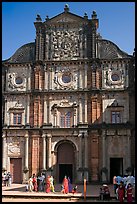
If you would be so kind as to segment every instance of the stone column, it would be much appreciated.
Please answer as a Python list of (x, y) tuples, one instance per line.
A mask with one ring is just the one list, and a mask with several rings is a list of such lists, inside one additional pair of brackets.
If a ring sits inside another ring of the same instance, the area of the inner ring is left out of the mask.
[(35, 89), (39, 89), (39, 72), (36, 68), (35, 71)]
[(74, 125), (73, 123), (74, 127), (76, 127), (77, 121), (76, 122), (77, 112), (77, 108), (74, 108)]
[(48, 50), (49, 42), (49, 38), (48, 34), (45, 34), (45, 60), (48, 60)]
[(29, 119), (30, 115), (29, 111), (30, 113), (30, 96), (28, 94), (27, 100), (28, 98), (27, 103), (27, 124), (29, 124)]
[(79, 88), (82, 89), (82, 71), (80, 66), (79, 71)]
[(36, 33), (36, 60), (39, 60), (39, 30), (37, 30)]
[(82, 44), (83, 38), (83, 34), (81, 32), (80, 37), (80, 58), (83, 58), (83, 49), (82, 46), (83, 48)]
[(49, 115), (48, 113), (49, 117), (49, 123), (50, 123), (54, 122), (52, 121), (51, 108), (51, 99), (49, 102)]
[(39, 60), (43, 60), (41, 58), (41, 37), (42, 39), (41, 30), (39, 33)]
[(2, 155), (2, 168), (6, 169), (7, 171), (6, 167), (7, 169), (6, 164), (7, 159), (6, 155), (7, 157), (6, 148), (6, 134), (7, 133), (3, 132), (2, 139), (3, 139), (2, 150), (3, 150)]
[(26, 133), (25, 136), (25, 166), (28, 170), (28, 150), (29, 146), (28, 148), (29, 145), (28, 140), (28, 133)]
[(84, 87), (86, 90), (87, 86), (87, 63), (85, 66), (85, 83)]
[(51, 88), (53, 91), (54, 85), (54, 79), (53, 81), (54, 77), (54, 69), (52, 67), (51, 77), (52, 75), (51, 80)]
[(102, 160), (102, 164), (104, 168), (106, 165), (106, 150), (105, 152), (106, 146), (106, 137), (105, 130), (103, 130), (102, 137), (102, 157), (103, 155)]
[(52, 90), (52, 79), (53, 81), (52, 76), (52, 68), (50, 68), (50, 73), (49, 71), (50, 77), (49, 81), (50, 85), (49, 89)]
[(42, 137), (43, 139), (43, 170), (46, 170), (47, 169), (46, 164), (46, 150), (47, 152), (46, 147), (46, 134), (43, 133)]
[(7, 99), (5, 99), (5, 107), (4, 120), (4, 125), (7, 125)]
[(85, 33), (84, 38), (85, 38), (84, 41), (84, 57), (87, 58), (87, 38)]
[(87, 120), (87, 93), (85, 93), (85, 123), (89, 122)]
[(44, 60), (44, 36), (42, 32), (41, 37), (41, 60)]
[(57, 124), (57, 109), (55, 109), (54, 112), (54, 125), (56, 128)]
[(83, 167), (82, 166), (82, 135), (80, 134), (78, 135), (79, 139), (79, 168)]
[(48, 90), (48, 74), (46, 64), (44, 66), (44, 76), (45, 74), (44, 81), (44, 86), (45, 90)]
[[(102, 132), (102, 167), (106, 167), (106, 132), (104, 129)], [(103, 181), (106, 182), (106, 176), (104, 172), (102, 172), (102, 183)]]
[(57, 127), (61, 126), (60, 125), (60, 114), (58, 110), (57, 111)]
[(127, 138), (128, 140), (128, 149), (127, 162), (128, 167), (132, 166), (131, 165), (131, 139), (130, 130), (128, 130)]
[(85, 157), (84, 166), (86, 168), (88, 168), (88, 135), (85, 133), (84, 137), (85, 135), (84, 139), (85, 141), (84, 152), (85, 150), (85, 154), (84, 157), (85, 155), (84, 159)]
[(11, 111), (9, 114), (9, 125), (13, 125), (13, 113)]
[(48, 123), (47, 122), (47, 99), (48, 98), (44, 97), (44, 124)]
[(39, 90), (42, 90), (43, 84), (43, 73), (41, 69), (40, 68), (39, 75)]
[(29, 72), (28, 79), (28, 85), (27, 90), (31, 90), (31, 65), (29, 65), (28, 68)]
[(48, 143), (48, 168), (51, 168), (51, 140), (52, 136), (49, 134), (47, 135)]
[(80, 100), (82, 100), (80, 96), (79, 101), (79, 123), (82, 123), (82, 101)]

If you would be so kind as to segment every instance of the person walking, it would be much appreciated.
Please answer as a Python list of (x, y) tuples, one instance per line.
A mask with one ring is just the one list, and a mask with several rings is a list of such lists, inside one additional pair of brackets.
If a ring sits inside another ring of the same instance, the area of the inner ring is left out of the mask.
[(31, 193), (33, 190), (33, 180), (31, 176), (28, 181), (28, 188)]
[(124, 202), (125, 189), (123, 185), (123, 183), (120, 183), (118, 187), (118, 199), (120, 202)]
[(133, 199), (132, 186), (130, 182), (127, 187), (126, 194), (127, 192), (127, 202), (130, 203), (134, 200)]
[(64, 191), (67, 195), (69, 191), (68, 180), (66, 175), (63, 180)]
[(50, 191), (50, 176), (48, 175), (46, 179), (46, 193), (49, 193)]
[(49, 181), (50, 179), (50, 190), (51, 192), (55, 192), (54, 187), (54, 181), (53, 176), (50, 176)]
[(69, 193), (73, 192), (72, 191), (72, 186), (70, 177), (68, 177), (68, 183)]
[(117, 183), (116, 178), (118, 177), (114, 176), (113, 179), (114, 192), (115, 196), (116, 194), (116, 190), (118, 186)]
[(34, 173), (32, 178), (33, 186), (33, 191), (36, 191), (37, 193), (37, 178), (35, 174)]

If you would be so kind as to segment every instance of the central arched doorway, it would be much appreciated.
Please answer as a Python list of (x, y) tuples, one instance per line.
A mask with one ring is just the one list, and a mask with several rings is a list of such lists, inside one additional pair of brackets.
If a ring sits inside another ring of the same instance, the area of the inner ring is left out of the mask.
[(67, 178), (69, 176), (71, 180), (72, 183), (74, 178), (74, 173), (75, 165), (74, 167), (75, 161), (75, 151), (74, 144), (73, 144), (69, 141), (63, 141), (58, 145), (57, 152), (57, 176), (59, 183), (62, 183), (63, 179), (66, 174)]

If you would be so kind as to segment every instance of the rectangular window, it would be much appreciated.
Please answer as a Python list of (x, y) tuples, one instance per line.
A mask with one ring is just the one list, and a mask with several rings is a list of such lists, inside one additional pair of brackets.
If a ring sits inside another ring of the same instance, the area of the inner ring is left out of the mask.
[(60, 118), (60, 126), (63, 127), (70, 127), (71, 125), (71, 112), (66, 112), (68, 113), (61, 113)]
[(65, 116), (61, 114), (60, 119), (60, 123), (61, 127), (65, 127)]
[(121, 112), (119, 111), (112, 111), (111, 114), (111, 119), (112, 123), (121, 123)]
[(13, 124), (15, 125), (23, 123), (22, 122), (22, 114), (20, 113), (13, 113)]

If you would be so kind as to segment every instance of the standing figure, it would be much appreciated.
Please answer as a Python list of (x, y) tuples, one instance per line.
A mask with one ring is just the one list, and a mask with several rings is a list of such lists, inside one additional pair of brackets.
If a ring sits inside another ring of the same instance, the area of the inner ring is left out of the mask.
[(64, 192), (67, 194), (69, 191), (68, 180), (66, 176), (65, 176), (63, 180)]
[(29, 189), (28, 180), (26, 180), (25, 185), (26, 183), (25, 188), (25, 189), (27, 193)]
[(118, 185), (117, 186), (116, 176), (114, 176), (113, 179), (114, 192), (114, 194), (116, 194), (116, 190)]
[(33, 189), (33, 180), (31, 176), (28, 181), (28, 188), (31, 193)]
[(118, 199), (121, 203), (122, 202), (124, 201), (125, 189), (122, 183), (120, 183), (120, 185), (118, 187)]
[(8, 172), (8, 186), (11, 186), (12, 180), (11, 174), (12, 173)]
[(71, 182), (70, 177), (68, 177), (68, 181), (69, 193), (73, 192), (72, 191), (72, 186)]
[(43, 173), (41, 174), (42, 184), (42, 192), (45, 192), (45, 174)]
[(76, 193), (77, 189), (77, 186), (73, 186), (75, 187), (72, 189), (72, 192), (73, 194)]
[(65, 186), (61, 185), (61, 193), (65, 193), (64, 187)]
[(127, 187), (127, 202), (129, 202), (129, 203), (133, 201), (132, 195), (133, 196), (131, 183), (129, 183)]
[(5, 180), (5, 186), (8, 186), (9, 184), (9, 177), (8, 173), (6, 173)]
[(32, 183), (33, 181), (33, 191), (37, 191), (37, 178), (35, 174), (34, 173), (32, 179), (33, 179)]
[(49, 193), (50, 191), (50, 176), (48, 175), (46, 179), (46, 193)]
[(50, 179), (50, 188), (51, 192), (55, 192), (54, 187), (54, 181), (53, 176), (50, 176), (49, 181)]

